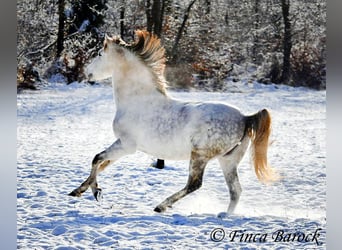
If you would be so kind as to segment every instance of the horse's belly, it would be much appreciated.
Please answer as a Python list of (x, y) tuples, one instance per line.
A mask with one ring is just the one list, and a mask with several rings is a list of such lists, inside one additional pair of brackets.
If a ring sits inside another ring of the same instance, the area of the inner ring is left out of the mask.
[(191, 146), (189, 142), (188, 142), (182, 138), (177, 139), (173, 138), (169, 138), (168, 140), (146, 140), (138, 142), (137, 149), (148, 154), (160, 159), (177, 160), (185, 160), (190, 159), (191, 150)]

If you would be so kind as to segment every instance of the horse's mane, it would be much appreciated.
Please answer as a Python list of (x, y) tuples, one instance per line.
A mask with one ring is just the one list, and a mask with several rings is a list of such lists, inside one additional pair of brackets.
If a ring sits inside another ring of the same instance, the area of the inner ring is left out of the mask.
[(130, 44), (124, 44), (124, 46), (131, 51), (141, 59), (147, 66), (151, 68), (152, 72), (155, 77), (155, 83), (157, 88), (162, 94), (166, 95), (167, 82), (164, 76), (165, 65), (166, 59), (165, 54), (165, 50), (161, 43), (160, 39), (155, 35), (145, 30), (135, 30), (136, 37), (137, 37), (135, 41)]

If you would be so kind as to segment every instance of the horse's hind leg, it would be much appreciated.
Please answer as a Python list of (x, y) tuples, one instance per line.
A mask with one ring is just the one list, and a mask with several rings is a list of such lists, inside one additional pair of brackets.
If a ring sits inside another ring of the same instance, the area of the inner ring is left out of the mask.
[(161, 212), (165, 211), (167, 207), (171, 207), (174, 203), (188, 194), (198, 189), (202, 186), (202, 182), (204, 170), (209, 159), (207, 159), (199, 157), (197, 153), (193, 152), (191, 155), (189, 174), (188, 180), (186, 186), (181, 190), (172, 195), (165, 200), (154, 209), (155, 212)]
[(233, 213), (237, 204), (239, 200), (242, 189), (239, 180), (237, 171), (237, 167), (239, 163), (243, 157), (248, 147), (249, 141), (249, 137), (245, 136), (240, 145), (235, 148), (230, 152), (223, 156), (219, 158), (219, 162), (224, 174), (225, 179), (230, 193), (230, 201), (228, 209), (228, 213)]
[(102, 189), (98, 188), (97, 179), (97, 174), (105, 169), (108, 165), (112, 163), (121, 157), (135, 151), (134, 147), (124, 147), (119, 139), (108, 148), (95, 156), (92, 162), (92, 166), (91, 171), (89, 176), (79, 187), (72, 191), (69, 195), (78, 197), (87, 190), (90, 186), (92, 190), (94, 197), (98, 200), (100, 199)]

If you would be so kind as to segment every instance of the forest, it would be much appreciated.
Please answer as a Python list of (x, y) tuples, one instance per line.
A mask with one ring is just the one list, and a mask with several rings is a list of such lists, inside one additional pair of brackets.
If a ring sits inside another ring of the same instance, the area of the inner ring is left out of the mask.
[(266, 84), (284, 84), (292, 86), (302, 86), (320, 90), (326, 88), (326, 0), (254, 0), (248, 1), (216, 0), (49, 0), (17, 0), (17, 89), (37, 89), (41, 86), (53, 82), (69, 83), (86, 81), (83, 68), (97, 53), (102, 46), (104, 35), (119, 35), (127, 42), (133, 42), (135, 29), (145, 29), (159, 36), (166, 50), (167, 61), (166, 74), (170, 87), (185, 89), (191, 88), (214, 91), (225, 91), (227, 81), (250, 83), (256, 81)]

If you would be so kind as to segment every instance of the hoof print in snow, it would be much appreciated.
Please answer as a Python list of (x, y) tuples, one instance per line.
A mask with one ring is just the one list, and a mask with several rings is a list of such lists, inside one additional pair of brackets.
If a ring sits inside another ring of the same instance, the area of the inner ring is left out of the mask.
[(60, 226), (55, 227), (51, 233), (52, 235), (56, 236), (61, 235), (67, 232), (69, 230), (64, 226), (60, 225)]

